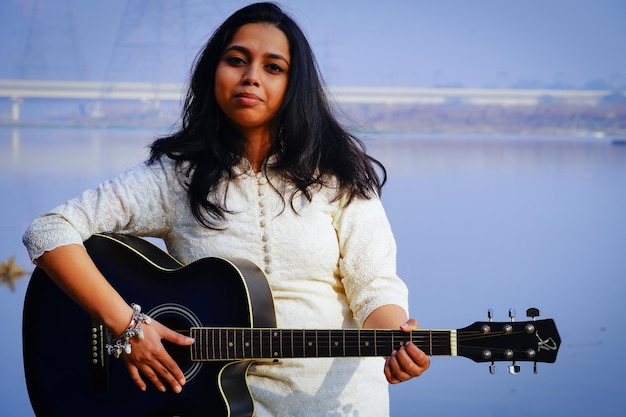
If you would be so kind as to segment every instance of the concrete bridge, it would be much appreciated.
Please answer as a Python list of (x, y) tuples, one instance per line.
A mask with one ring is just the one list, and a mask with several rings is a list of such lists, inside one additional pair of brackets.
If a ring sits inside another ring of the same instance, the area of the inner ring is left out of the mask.
[[(447, 88), (356, 87), (328, 87), (329, 95), (338, 103), (381, 104), (385, 105), (400, 104), (414, 105), (419, 104), (441, 104), (450, 103), (484, 105), (519, 106), (532, 106), (546, 100), (553, 100), (584, 105), (595, 105), (612, 93), (608, 90), (537, 90), (503, 89)], [(126, 82), (72, 81), (18, 80), (0, 80), (0, 99), (5, 98), (11, 100), (11, 119), (14, 123), (20, 120), (20, 109), (26, 99), (70, 99), (102, 101), (107, 100), (127, 100), (143, 102), (182, 101), (186, 92), (184, 84), (166, 84)]]

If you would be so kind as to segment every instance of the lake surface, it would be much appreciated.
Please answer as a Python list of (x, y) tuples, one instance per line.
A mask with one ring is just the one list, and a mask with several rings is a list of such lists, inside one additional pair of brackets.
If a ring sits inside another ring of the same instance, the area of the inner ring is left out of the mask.
[[(488, 364), (477, 364), (463, 357), (433, 357), (431, 369), (421, 378), (391, 387), (392, 416), (535, 416), (621, 416), (626, 408), (626, 386), (621, 378), (626, 372), (626, 362), (620, 356), (626, 340), (622, 315), (626, 288), (626, 146), (613, 145), (609, 139), (553, 138), (477, 138), (419, 137), (405, 136), (367, 138), (368, 150), (388, 166), (389, 180), (382, 197), (398, 243), (398, 271), (410, 287), (412, 314), (424, 328), (459, 328), (487, 319), (487, 309), (493, 309), (495, 320), (508, 321), (508, 308), (516, 308), (516, 321), (525, 320), (526, 307), (540, 307), (543, 318), (554, 318), (563, 341), (555, 364), (539, 364), (536, 376), (531, 363), (523, 363), (520, 375), (508, 375), (506, 363), (498, 363), (495, 375), (489, 373)], [(115, 130), (0, 128), (0, 262), (14, 256), (21, 267), (33, 270), (21, 242), (22, 233), (34, 216), (141, 161), (155, 133), (141, 130)], [(0, 285), (0, 368), (0, 415), (32, 416), (23, 375), (21, 353), (21, 310), (28, 278), (17, 280), (15, 291)], [(72, 346), (65, 346), (61, 340), (41, 340), (61, 356), (74, 354)], [(42, 318), (54, 326), (64, 326), (51, 316)]]

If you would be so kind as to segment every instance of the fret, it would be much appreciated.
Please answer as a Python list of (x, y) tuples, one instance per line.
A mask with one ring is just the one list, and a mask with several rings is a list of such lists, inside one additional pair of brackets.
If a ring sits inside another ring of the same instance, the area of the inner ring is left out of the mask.
[(345, 351), (344, 334), (343, 330), (329, 330), (329, 344), (330, 356), (334, 357), (338, 357), (345, 356)]
[(201, 355), (198, 355), (198, 352), (202, 352), (202, 348), (204, 344), (201, 338), (197, 336), (196, 329), (194, 328), (190, 328), (190, 337), (195, 338), (196, 342), (191, 347), (191, 360), (193, 361), (202, 360), (202, 359)]
[(329, 335), (330, 330), (316, 330), (317, 353), (317, 357), (330, 357), (330, 333)]
[(392, 332), (391, 333), (391, 348), (389, 352), (390, 353), (395, 350), (397, 350), (401, 348), (404, 344), (404, 339), (402, 333), (404, 332), (398, 332), (394, 331)]
[(246, 341), (247, 345), (248, 358), (256, 358), (254, 348), (255, 334), (255, 330), (253, 329), (249, 329), (251, 330), (246, 330), (246, 336), (247, 334)]
[(293, 345), (293, 330), (289, 329), (290, 330), (283, 330), (279, 333), (281, 333), (281, 353), (280, 357), (287, 358), (294, 358)]
[(271, 350), (271, 357), (276, 358), (281, 358), (282, 356), (281, 348), (282, 344), (282, 334), (283, 333), (278, 330), (272, 330), (271, 335), (272, 335), (270, 340)]
[(373, 331), (365, 330), (360, 331), (360, 348), (359, 350), (360, 356), (374, 356), (376, 351), (374, 335)]
[(235, 333), (239, 333), (238, 338), (235, 339), (239, 341), (235, 346), (235, 347), (239, 346), (241, 354), (241, 356), (237, 356), (235, 357), (241, 358), (245, 358), (247, 357), (245, 352), (246, 350), (246, 346), (245, 335), (243, 329), (238, 329)]
[(305, 331), (306, 330), (302, 329), (299, 334), (298, 337), (298, 344), (296, 345), (300, 346), (300, 350), (299, 357), (303, 358), (306, 357), (305, 335)]
[(251, 350), (250, 336), (251, 330), (241, 329), (240, 330), (241, 334), (240, 338), (242, 346), (242, 358), (252, 358), (253, 356)]
[(452, 332), (447, 330), (431, 330), (432, 355), (440, 355), (447, 356), (452, 355), (452, 349), (451, 342)]
[(360, 330), (353, 329), (349, 329), (344, 331), (344, 337), (345, 343), (344, 356), (349, 357), (356, 357), (360, 356)]
[(250, 358), (261, 358), (262, 356), (260, 347), (261, 339), (261, 333), (259, 329), (251, 329), (249, 334), (250, 334), (249, 342), (250, 346)]
[(236, 357), (235, 344), (235, 331), (232, 329), (226, 329), (225, 332), (226, 339), (226, 343), (225, 347), (226, 347), (227, 354), (226, 358), (228, 359), (232, 359)]
[(261, 356), (264, 358), (271, 358), (273, 357), (272, 352), (271, 335), (272, 331), (269, 329), (265, 329), (261, 330)]
[(220, 359), (224, 359), (224, 353), (222, 349), (222, 333), (218, 328), (218, 344), (219, 354), (218, 358)]
[(428, 353), (431, 357), (433, 353), (433, 351), (432, 330), (429, 330), (429, 346)]
[(318, 357), (317, 338), (317, 330), (304, 330), (304, 357), (309, 357), (311, 358)]
[[(211, 358), (212, 359), (216, 359), (215, 336), (213, 329), (207, 330), (202, 332), (204, 344), (204, 348), (205, 352), (203, 358), (207, 359)], [(207, 349), (210, 351), (210, 355), (208, 354)]]
[(291, 332), (291, 342), (292, 354), (291, 358), (301, 358), (306, 357), (305, 352), (305, 333), (304, 329), (292, 329)]

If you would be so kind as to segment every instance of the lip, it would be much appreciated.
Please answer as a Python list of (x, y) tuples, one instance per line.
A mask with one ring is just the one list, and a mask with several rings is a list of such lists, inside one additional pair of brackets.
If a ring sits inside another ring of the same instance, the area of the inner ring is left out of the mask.
[(241, 92), (234, 95), (234, 98), (242, 104), (247, 106), (251, 106), (263, 101), (260, 97), (252, 93), (245, 92)]

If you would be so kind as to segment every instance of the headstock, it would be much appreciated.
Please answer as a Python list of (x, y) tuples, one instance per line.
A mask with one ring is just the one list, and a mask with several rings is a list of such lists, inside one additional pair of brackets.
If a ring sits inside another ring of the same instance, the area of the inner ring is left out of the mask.
[(509, 372), (515, 374), (520, 371), (520, 367), (515, 362), (534, 362), (536, 371), (536, 363), (540, 362), (549, 363), (555, 363), (561, 340), (553, 319), (535, 320), (535, 317), (539, 315), (539, 310), (535, 308), (527, 309), (527, 316), (532, 318), (532, 321), (516, 322), (514, 310), (509, 310), (510, 321), (504, 322), (493, 322), (491, 310), (488, 315), (489, 321), (485, 322), (476, 322), (467, 327), (457, 330), (457, 354), (479, 362), (491, 362), (490, 371), (495, 372), (494, 362), (505, 361), (512, 361)]

